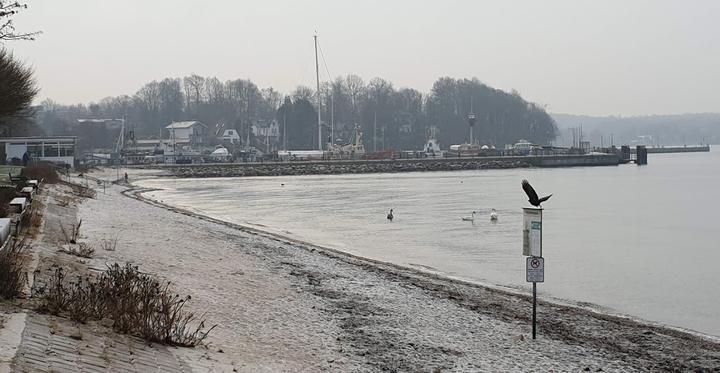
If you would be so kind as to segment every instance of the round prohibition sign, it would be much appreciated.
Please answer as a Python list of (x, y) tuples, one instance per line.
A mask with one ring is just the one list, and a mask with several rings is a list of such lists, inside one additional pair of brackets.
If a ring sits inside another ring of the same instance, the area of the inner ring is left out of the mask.
[(538, 259), (532, 259), (530, 263), (531, 267), (534, 269), (536, 269), (540, 267), (540, 260)]

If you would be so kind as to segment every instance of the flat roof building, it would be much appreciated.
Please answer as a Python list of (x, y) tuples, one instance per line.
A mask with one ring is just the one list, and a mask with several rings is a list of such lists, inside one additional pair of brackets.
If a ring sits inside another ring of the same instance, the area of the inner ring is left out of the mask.
[(31, 160), (36, 160), (47, 161), (59, 164), (66, 164), (72, 167), (75, 165), (76, 153), (77, 137), (73, 136), (48, 136), (46, 137), (18, 137), (0, 138), (0, 149), (4, 150), (3, 158), (8, 164), (20, 162), (24, 164)]

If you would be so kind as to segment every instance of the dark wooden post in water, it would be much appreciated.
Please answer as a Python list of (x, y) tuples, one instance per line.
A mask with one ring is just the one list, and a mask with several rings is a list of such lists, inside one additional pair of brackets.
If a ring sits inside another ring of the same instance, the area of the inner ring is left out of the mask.
[(621, 159), (624, 161), (629, 162), (631, 159), (631, 153), (630, 148), (628, 145), (624, 145), (622, 146), (621, 147)]
[(639, 165), (647, 165), (647, 148), (644, 146), (637, 145), (639, 146), (636, 146), (636, 164)]

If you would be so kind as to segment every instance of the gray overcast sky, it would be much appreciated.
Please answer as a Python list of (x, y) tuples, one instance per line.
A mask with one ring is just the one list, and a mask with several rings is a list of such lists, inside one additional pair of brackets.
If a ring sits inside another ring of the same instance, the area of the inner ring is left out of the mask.
[(438, 76), (475, 77), (489, 85), (506, 90), (517, 89), (526, 99), (546, 105), (549, 111), (593, 115), (625, 115), (720, 111), (720, 0), (661, 1), (657, 0), (594, 1), (574, 0), (524, 1), (476, 1), (344, 0), (300, 1), (296, 0), (236, 1), (136, 0), (114, 1), (86, 0), (27, 0), (30, 8), (15, 21), (21, 31), (43, 30), (37, 42), (13, 42), (8, 45), (20, 58), (33, 65), (42, 89), (41, 98), (49, 97), (63, 103), (88, 102), (112, 95), (132, 94), (146, 82), (167, 77), (181, 77), (192, 73), (224, 79), (249, 78), (262, 87), (271, 86), (287, 93), (299, 84), (314, 85), (313, 32), (317, 29), (330, 72), (335, 76), (355, 73), (367, 80), (378, 75), (393, 82), (398, 87), (413, 87), (427, 93)]

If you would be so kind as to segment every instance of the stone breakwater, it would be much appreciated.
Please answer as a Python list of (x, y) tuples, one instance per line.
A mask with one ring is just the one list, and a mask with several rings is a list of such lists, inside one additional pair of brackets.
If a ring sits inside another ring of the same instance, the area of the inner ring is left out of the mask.
[(422, 171), (440, 171), (463, 170), (496, 169), (527, 167), (533, 166), (528, 162), (516, 160), (511, 161), (485, 160), (463, 161), (457, 160), (453, 162), (441, 161), (430, 162), (420, 160), (414, 161), (396, 160), (394, 161), (373, 161), (341, 162), (333, 161), (299, 162), (267, 163), (232, 164), (216, 164), (173, 166), (166, 168), (176, 177), (232, 177), (255, 176), (306, 175), (337, 174), (388, 173)]
[(336, 174), (385, 173), (431, 171), (445, 171), (542, 167), (596, 166), (617, 165), (618, 160), (617, 156), (546, 156), (512, 157), (458, 158), (378, 160), (346, 161), (305, 161), (283, 162), (248, 163), (212, 164), (169, 165), (157, 165), (149, 167), (166, 170), (176, 177), (228, 177)]

